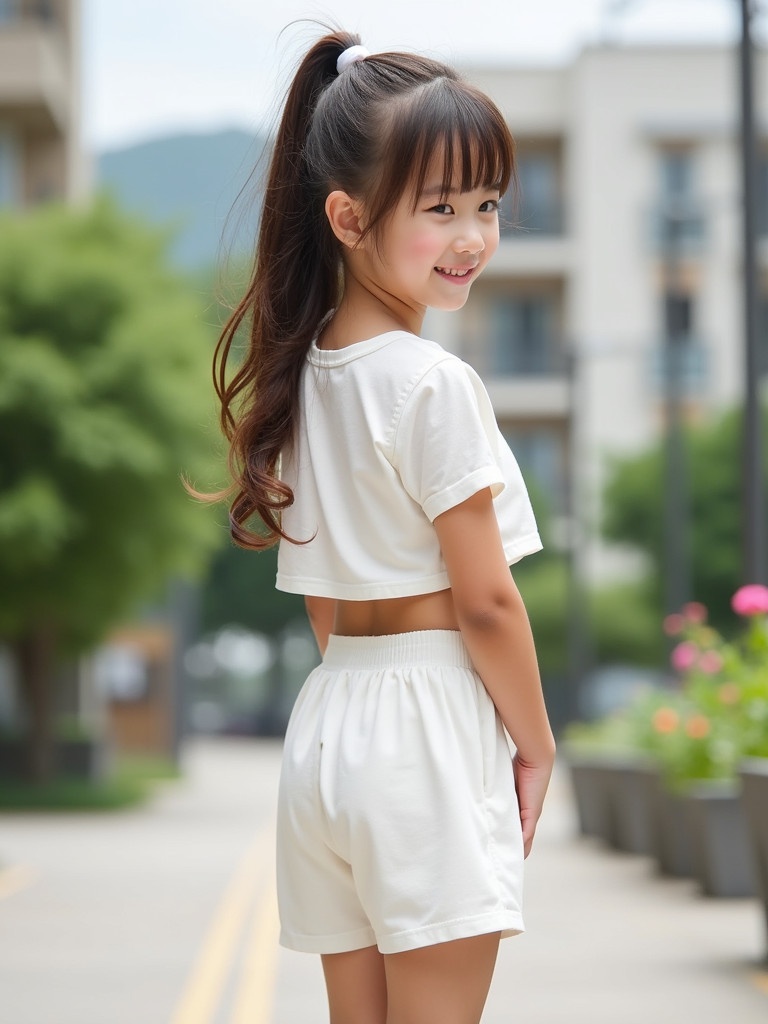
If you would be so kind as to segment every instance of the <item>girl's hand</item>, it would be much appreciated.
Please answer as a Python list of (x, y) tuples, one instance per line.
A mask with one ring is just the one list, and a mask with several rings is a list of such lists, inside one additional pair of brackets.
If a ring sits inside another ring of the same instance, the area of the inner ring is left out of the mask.
[(535, 764), (524, 761), (518, 753), (514, 755), (513, 764), (522, 828), (524, 851), (524, 857), (527, 858), (531, 850), (537, 824), (540, 817), (552, 770), (552, 762), (546, 762)]

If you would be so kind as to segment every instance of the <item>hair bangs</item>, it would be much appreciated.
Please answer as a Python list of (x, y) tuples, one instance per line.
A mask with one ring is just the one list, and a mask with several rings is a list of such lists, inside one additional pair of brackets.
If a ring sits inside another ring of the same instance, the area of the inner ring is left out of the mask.
[(422, 86), (400, 100), (389, 114), (389, 123), (380, 136), (380, 169), (375, 198), (371, 210), (370, 228), (381, 222), (408, 191), (412, 192), (414, 209), (425, 188), (440, 187), (443, 199), (452, 191), (468, 192), (480, 188), (498, 188), (503, 195), (515, 180), (514, 141), (502, 114), (489, 98), (464, 81), (440, 78)]

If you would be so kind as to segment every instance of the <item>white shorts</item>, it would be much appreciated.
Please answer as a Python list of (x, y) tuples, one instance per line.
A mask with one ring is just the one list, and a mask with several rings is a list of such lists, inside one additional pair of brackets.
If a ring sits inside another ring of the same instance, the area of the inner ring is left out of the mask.
[(278, 804), (277, 875), (282, 945), (305, 952), (336, 953), (376, 945), (382, 953), (395, 953), (441, 942), (498, 931), (507, 936), (523, 931), (521, 908), (523, 869), (522, 835), (509, 744), (494, 706), (473, 666), (459, 632), (437, 630), (378, 637), (331, 636), (322, 664), (311, 673), (297, 699), (286, 734)]

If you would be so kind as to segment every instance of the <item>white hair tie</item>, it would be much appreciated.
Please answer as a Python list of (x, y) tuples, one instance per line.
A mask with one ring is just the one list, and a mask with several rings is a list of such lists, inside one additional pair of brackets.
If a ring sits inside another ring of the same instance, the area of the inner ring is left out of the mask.
[(353, 45), (342, 52), (336, 61), (337, 73), (340, 74), (345, 70), (353, 63), (362, 60), (370, 55), (370, 51), (362, 45)]

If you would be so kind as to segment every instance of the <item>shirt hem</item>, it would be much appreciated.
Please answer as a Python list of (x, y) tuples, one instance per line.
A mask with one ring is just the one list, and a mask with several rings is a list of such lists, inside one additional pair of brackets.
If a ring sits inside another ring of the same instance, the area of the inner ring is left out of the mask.
[(527, 535), (511, 544), (505, 545), (504, 550), (508, 565), (512, 565), (519, 561), (524, 557), (537, 552), (543, 549), (543, 544), (537, 531)]
[(486, 487), (490, 487), (492, 491), (492, 496), (496, 497), (505, 488), (505, 481), (497, 467), (485, 466), (477, 469), (459, 481), (426, 499), (422, 506), (425, 513), (431, 522), (439, 515), (460, 504)]
[(375, 584), (361, 583), (347, 584), (313, 578), (291, 577), (278, 573), (276, 580), (276, 590), (308, 596), (326, 597), (343, 600), (366, 600), (413, 596), (441, 591), (450, 588), (449, 573), (445, 570), (436, 574), (409, 580)]

